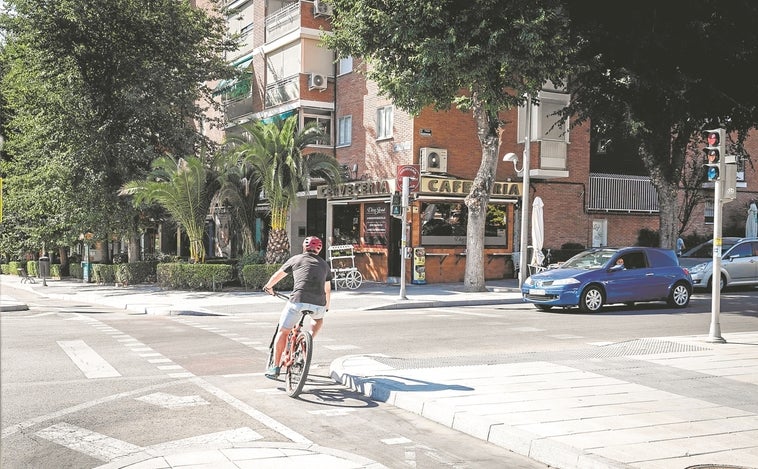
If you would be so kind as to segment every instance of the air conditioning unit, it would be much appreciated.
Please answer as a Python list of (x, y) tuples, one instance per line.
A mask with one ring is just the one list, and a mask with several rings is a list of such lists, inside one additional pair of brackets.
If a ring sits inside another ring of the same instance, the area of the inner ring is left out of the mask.
[(327, 89), (327, 78), (325, 75), (314, 73), (310, 73), (309, 80), (308, 84), (309, 90), (317, 89), (318, 90), (323, 90)]
[(332, 16), (333, 12), (332, 11), (332, 6), (327, 4), (320, 0), (314, 0), (314, 16)]
[(420, 163), (422, 172), (440, 173), (447, 173), (447, 149), (424, 147), (421, 150)]

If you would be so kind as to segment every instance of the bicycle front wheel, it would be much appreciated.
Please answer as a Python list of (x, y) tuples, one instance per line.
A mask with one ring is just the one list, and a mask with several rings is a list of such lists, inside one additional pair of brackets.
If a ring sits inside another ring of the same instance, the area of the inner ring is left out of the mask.
[(286, 370), (285, 379), (286, 391), (290, 397), (296, 397), (301, 393), (306, 381), (312, 357), (313, 339), (311, 333), (307, 331), (301, 331), (296, 340), (294, 355), (292, 358), (293, 362)]

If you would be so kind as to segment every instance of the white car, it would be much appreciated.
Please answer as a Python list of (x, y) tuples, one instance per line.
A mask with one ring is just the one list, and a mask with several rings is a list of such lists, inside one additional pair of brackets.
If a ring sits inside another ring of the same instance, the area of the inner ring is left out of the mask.
[[(758, 238), (745, 238), (722, 254), (721, 265), (720, 290), (727, 286), (758, 285)], [(712, 289), (713, 261), (701, 263), (689, 268), (692, 279), (693, 287), (697, 289)]]

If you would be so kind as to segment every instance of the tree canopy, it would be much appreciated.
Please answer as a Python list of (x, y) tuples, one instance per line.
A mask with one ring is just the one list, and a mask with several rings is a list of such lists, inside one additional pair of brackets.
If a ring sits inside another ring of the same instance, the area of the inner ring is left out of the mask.
[(482, 149), (481, 163), (470, 194), (466, 199), (468, 209), (466, 270), (464, 280), (465, 288), (474, 291), (484, 290), (484, 233), (487, 205), (498, 161), (500, 131), (505, 124), (497, 114), (522, 103), (526, 96), (535, 96), (547, 81), (563, 84), (568, 72), (566, 60), (569, 52), (568, 18), (560, 1), (542, 0), (531, 2), (476, 0), (465, 2), (450, 0), (329, 0), (334, 7), (333, 34), (325, 36), (325, 41), (342, 56), (355, 56), (368, 62), (367, 77), (377, 83), (381, 91), (402, 109), (415, 114), (429, 105), (441, 110), (455, 105), (464, 110), (470, 110), (475, 120)]

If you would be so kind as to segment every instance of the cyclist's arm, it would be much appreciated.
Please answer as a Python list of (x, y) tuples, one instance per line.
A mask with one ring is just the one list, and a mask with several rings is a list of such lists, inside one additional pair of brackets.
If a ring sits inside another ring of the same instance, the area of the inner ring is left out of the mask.
[(324, 287), (326, 299), (326, 310), (329, 310), (330, 306), (330, 301), (331, 285), (331, 281), (327, 280), (325, 283)]
[(270, 278), (262, 289), (270, 294), (273, 294), (273, 287), (282, 279), (287, 276), (287, 273), (281, 268), (275, 272)]

